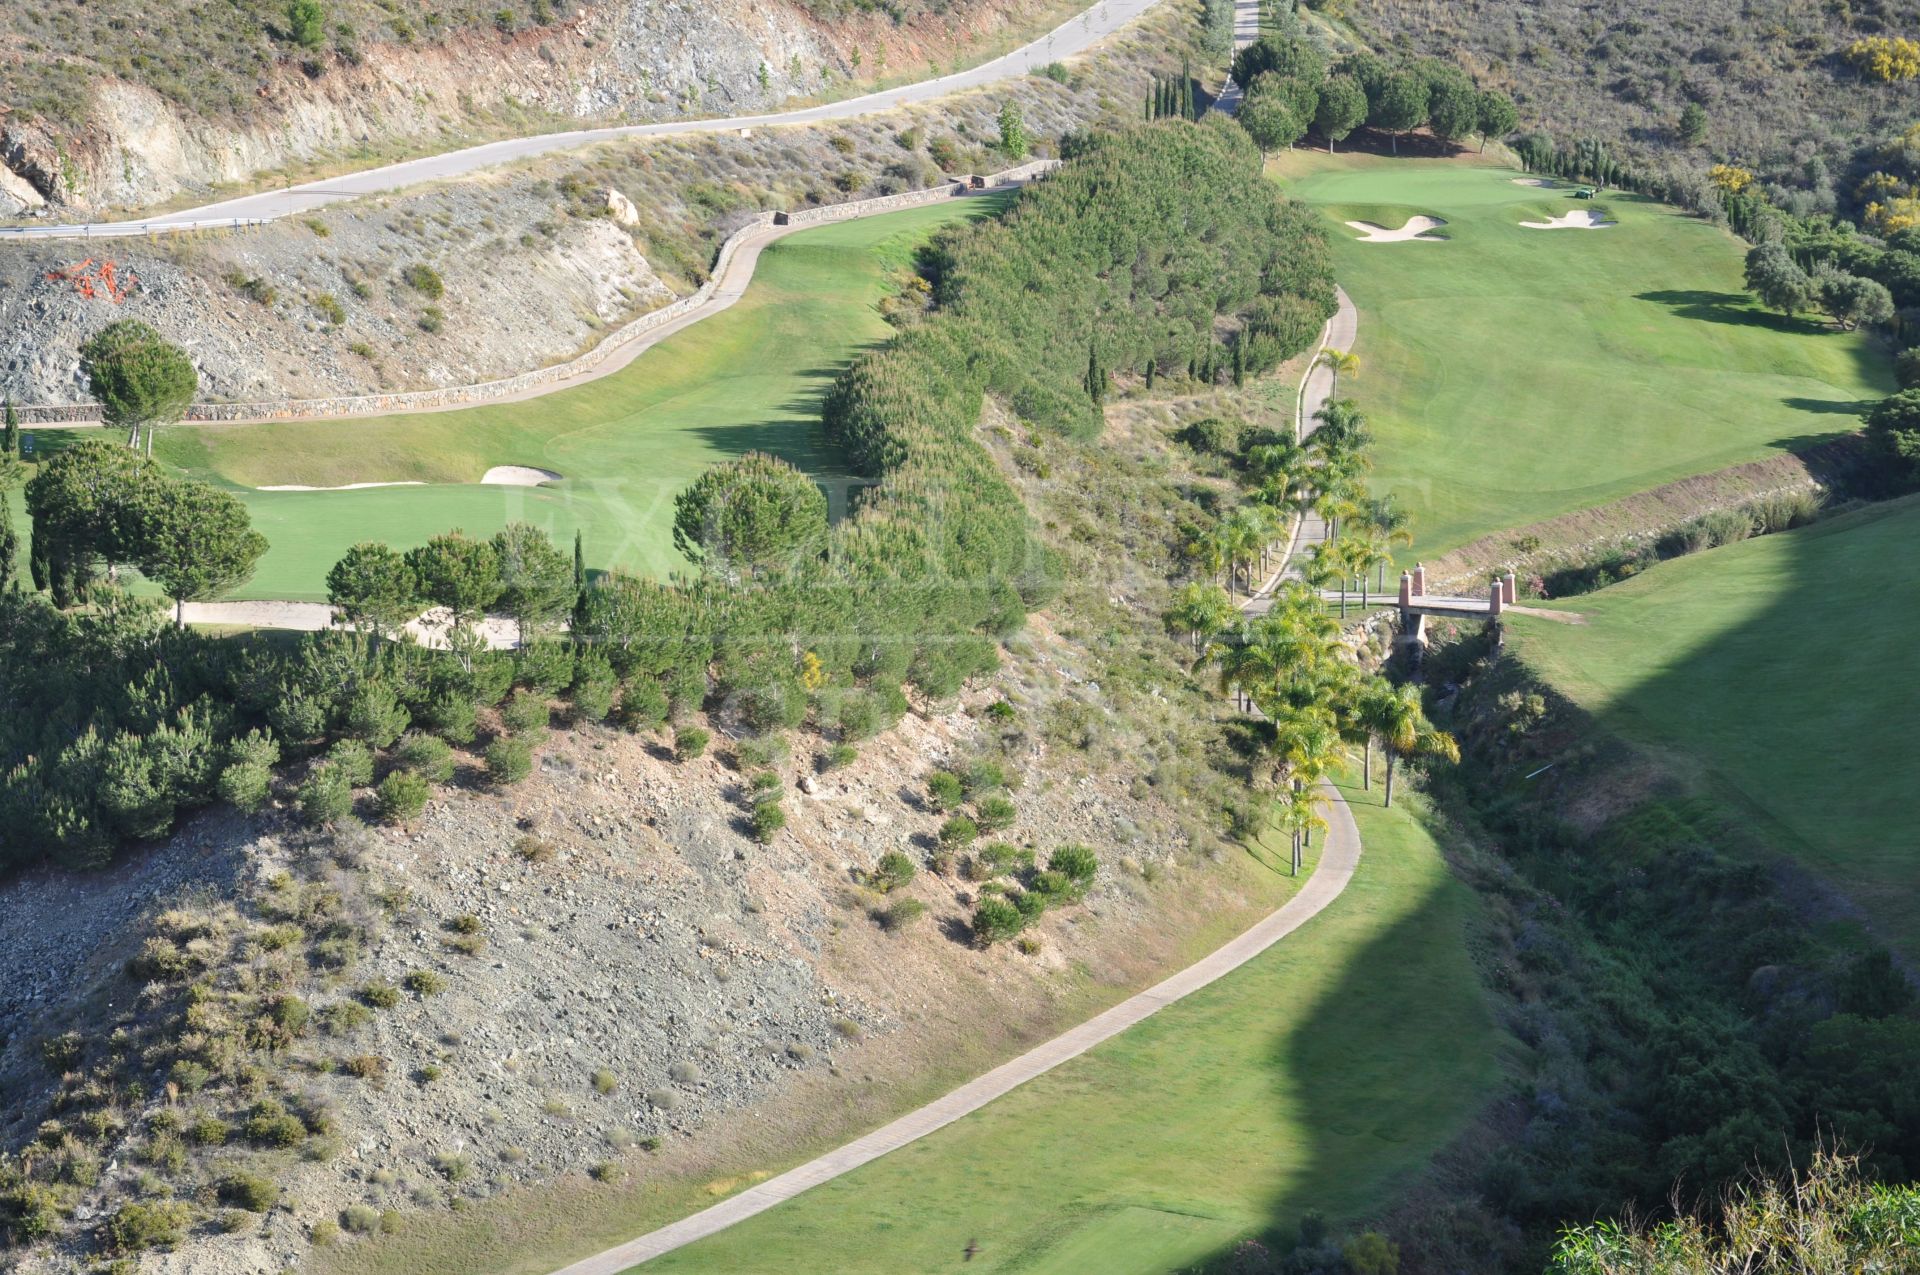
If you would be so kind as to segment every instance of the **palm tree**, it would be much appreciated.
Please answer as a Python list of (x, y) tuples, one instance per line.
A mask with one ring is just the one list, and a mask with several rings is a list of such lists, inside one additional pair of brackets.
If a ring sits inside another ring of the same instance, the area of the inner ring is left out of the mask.
[(1358, 686), (1350, 702), (1352, 719), (1361, 737), (1363, 746), (1363, 790), (1371, 790), (1371, 759), (1375, 737), (1383, 738), (1395, 727), (1398, 695), (1392, 685), (1383, 678), (1376, 676), (1367, 679)]
[(1198, 568), (1204, 570), (1210, 579), (1219, 577), (1225, 569), (1226, 560), (1223, 540), (1216, 526), (1198, 534), (1185, 546), (1185, 552)]
[(1303, 846), (1309, 844), (1312, 831), (1316, 828), (1327, 828), (1326, 821), (1319, 812), (1321, 797), (1314, 788), (1303, 785), (1289, 785), (1278, 799), (1281, 826), (1289, 831), (1291, 838), (1290, 875), (1298, 875), (1304, 863)]
[(1230, 572), (1244, 566), (1248, 572), (1248, 594), (1254, 591), (1251, 569), (1254, 560), (1263, 554), (1273, 539), (1272, 519), (1263, 507), (1249, 504), (1238, 507), (1221, 525), (1224, 536), (1223, 547), (1229, 562)]
[(1364, 611), (1370, 606), (1369, 577), (1377, 566), (1384, 573), (1385, 564), (1391, 559), (1384, 542), (1377, 530), (1369, 523), (1362, 522), (1363, 534), (1349, 536), (1345, 539), (1347, 564), (1351, 567), (1359, 583)]
[(1329, 394), (1330, 398), (1337, 394), (1338, 382), (1341, 375), (1356, 375), (1361, 364), (1357, 356), (1349, 352), (1328, 348), (1321, 351), (1317, 361), (1328, 367), (1332, 374), (1332, 381)]
[(1386, 781), (1384, 806), (1391, 807), (1396, 759), (1420, 756), (1437, 756), (1449, 761), (1457, 761), (1459, 756), (1457, 744), (1449, 734), (1434, 728), (1425, 715), (1420, 702), (1417, 688), (1403, 685), (1394, 692), (1391, 703), (1383, 705), (1379, 732), (1386, 755)]
[(1384, 592), (1384, 572), (1391, 560), (1390, 550), (1394, 545), (1407, 546), (1413, 542), (1409, 516), (1392, 495), (1366, 500), (1363, 516), (1370, 527), (1378, 534), (1388, 551), (1387, 559), (1379, 563), (1379, 588)]
[(1165, 617), (1170, 628), (1185, 630), (1196, 653), (1202, 649), (1203, 638), (1222, 632), (1232, 624), (1238, 613), (1228, 595), (1218, 585), (1193, 581), (1182, 587)]

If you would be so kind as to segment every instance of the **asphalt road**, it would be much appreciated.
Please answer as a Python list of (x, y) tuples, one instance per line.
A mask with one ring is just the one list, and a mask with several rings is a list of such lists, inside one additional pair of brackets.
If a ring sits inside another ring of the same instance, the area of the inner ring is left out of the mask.
[(1155, 8), (1163, 0), (1103, 0), (1027, 46), (971, 69), (858, 97), (793, 111), (723, 118), (685, 120), (548, 133), (494, 142), (283, 189), (245, 196), (139, 220), (0, 228), (0, 239), (74, 239), (139, 236), (157, 231), (197, 229), (274, 220), (336, 203), (455, 177), (544, 154), (617, 139), (721, 132), (857, 118), (1026, 75), (1053, 61), (1079, 53)]

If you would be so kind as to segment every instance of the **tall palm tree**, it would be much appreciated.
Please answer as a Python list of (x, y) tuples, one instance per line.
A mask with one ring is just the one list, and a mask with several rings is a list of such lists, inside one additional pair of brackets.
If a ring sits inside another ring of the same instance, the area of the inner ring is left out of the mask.
[(1375, 738), (1382, 738), (1395, 728), (1398, 710), (1397, 693), (1391, 683), (1380, 677), (1369, 677), (1358, 686), (1350, 702), (1353, 722), (1362, 738), (1363, 750), (1363, 790), (1371, 790), (1371, 761)]
[(1185, 547), (1185, 553), (1210, 579), (1219, 577), (1225, 569), (1226, 560), (1223, 541), (1216, 526), (1194, 536)]
[(1281, 826), (1289, 831), (1291, 839), (1290, 875), (1298, 875), (1304, 864), (1303, 846), (1309, 845), (1313, 830), (1327, 828), (1327, 822), (1320, 813), (1321, 798), (1318, 792), (1311, 786), (1289, 784), (1278, 799), (1279, 813)]
[(1252, 567), (1254, 560), (1262, 555), (1273, 539), (1273, 528), (1271, 515), (1261, 506), (1249, 504), (1236, 508), (1222, 524), (1225, 535), (1224, 547), (1232, 570), (1244, 566), (1248, 573), (1248, 594), (1253, 594)]
[(1368, 524), (1380, 537), (1388, 551), (1388, 559), (1379, 564), (1379, 588), (1384, 591), (1384, 572), (1391, 559), (1390, 552), (1393, 546), (1409, 546), (1413, 541), (1410, 516), (1398, 503), (1395, 497), (1390, 495), (1367, 500), (1363, 516)]
[(1237, 610), (1224, 590), (1213, 583), (1190, 582), (1179, 590), (1165, 617), (1168, 627), (1185, 631), (1196, 653), (1202, 649), (1203, 640), (1221, 632), (1230, 627), (1237, 616)]
[(1363, 521), (1359, 524), (1363, 529), (1362, 534), (1348, 536), (1345, 540), (1346, 550), (1346, 564), (1352, 569), (1360, 587), (1363, 612), (1370, 606), (1369, 579), (1376, 567), (1384, 573), (1384, 567), (1391, 557), (1381, 536), (1371, 524)]
[(1360, 359), (1350, 352), (1328, 348), (1321, 351), (1317, 361), (1328, 367), (1332, 374), (1329, 398), (1337, 395), (1339, 377), (1343, 375), (1356, 375), (1360, 367)]
[(1417, 687), (1403, 686), (1395, 691), (1391, 704), (1383, 705), (1380, 735), (1386, 757), (1386, 779), (1384, 806), (1391, 807), (1396, 760), (1421, 756), (1437, 756), (1449, 761), (1458, 761), (1458, 747), (1452, 736), (1433, 727), (1421, 707)]

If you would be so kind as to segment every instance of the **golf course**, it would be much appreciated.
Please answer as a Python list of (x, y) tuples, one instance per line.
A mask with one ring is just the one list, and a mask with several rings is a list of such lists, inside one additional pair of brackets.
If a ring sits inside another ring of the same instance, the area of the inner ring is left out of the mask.
[(1311, 1210), (1338, 1222), (1358, 1221), (1410, 1180), (1496, 1091), (1500, 1040), (1463, 942), (1474, 898), (1448, 871), (1415, 800), (1381, 808), (1381, 789), (1342, 784), (1366, 849), (1354, 880), (1327, 910), (1241, 969), (937, 1133), (712, 1237), (646, 1264), (646, 1271), (785, 1272), (800, 1252), (815, 1269), (880, 1273), (957, 1269), (1061, 1275), (1085, 1271), (1139, 1275), (1186, 1268), (1275, 1223), (1290, 1225)]
[[(1359, 309), (1359, 372), (1340, 387), (1361, 406), (1378, 440), (1373, 488), (1396, 495), (1411, 515), (1417, 540), (1405, 557), (1432, 556), (1484, 534), (1603, 504), (1677, 479), (1808, 445), (1853, 429), (1858, 410), (1894, 389), (1885, 358), (1865, 338), (1809, 316), (1791, 319), (1760, 309), (1741, 287), (1744, 244), (1720, 228), (1639, 196), (1608, 189), (1596, 201), (1576, 200), (1572, 186), (1544, 187), (1469, 154), (1450, 161), (1293, 151), (1270, 165), (1287, 194), (1323, 209), (1334, 244), (1336, 275)], [(1413, 240), (1365, 242), (1349, 221), (1395, 230), (1418, 216), (1444, 222)], [(1591, 211), (1615, 223), (1598, 228), (1526, 226)]]
[(1655, 749), (1666, 763), (1724, 795), (1736, 819), (1756, 826), (1762, 838), (1837, 885), (1884, 937), (1911, 957), (1920, 956), (1920, 914), (1916, 914), (1908, 779), (1920, 768), (1920, 746), (1886, 690), (1886, 677), (1908, 658), (1914, 598), (1910, 587), (1887, 583), (1887, 572), (1920, 534), (1920, 500), (1910, 498), (1841, 515), (1807, 528), (1675, 559), (1573, 603), (1588, 622), (1575, 627), (1517, 617), (1512, 623), (1516, 650), (1608, 728)]
[[(453, 527), (484, 536), (513, 521), (532, 522), (566, 545), (580, 531), (589, 565), (661, 576), (684, 565), (671, 540), (672, 498), (714, 462), (754, 450), (773, 453), (814, 475), (843, 472), (819, 425), (818, 397), (854, 353), (891, 332), (877, 308), (893, 276), (940, 225), (994, 212), (998, 197), (944, 203), (811, 229), (776, 242), (763, 253), (746, 296), (729, 309), (670, 337), (615, 374), (531, 400), (437, 413), (266, 424), (183, 426), (163, 432), (155, 455), (191, 474), (237, 489), (271, 548), (238, 598), (325, 600), (325, 572), (355, 542), (374, 539), (405, 547)], [(510, 464), (561, 473), (563, 479), (537, 487), (481, 485), (486, 470)], [(259, 491), (266, 486), (339, 487), (359, 483), (422, 483), (335, 491)]]

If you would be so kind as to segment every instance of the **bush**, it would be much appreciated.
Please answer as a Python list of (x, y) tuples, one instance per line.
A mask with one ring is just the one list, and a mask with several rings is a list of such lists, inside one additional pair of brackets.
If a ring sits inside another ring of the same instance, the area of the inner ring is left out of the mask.
[(1008, 777), (1003, 766), (992, 758), (980, 758), (971, 763), (962, 779), (962, 786), (966, 797), (970, 799), (1005, 789), (1010, 786)]
[(975, 816), (980, 831), (989, 833), (998, 832), (1012, 825), (1016, 817), (1015, 807), (1010, 800), (997, 795), (984, 798), (977, 804)]
[(943, 823), (938, 834), (940, 844), (945, 850), (952, 852), (965, 849), (977, 838), (979, 830), (974, 821), (963, 815), (951, 817)]
[(306, 1126), (299, 1118), (291, 1114), (277, 1101), (268, 1099), (255, 1104), (243, 1126), (243, 1132), (247, 1139), (263, 1146), (285, 1148), (296, 1146), (308, 1136)]
[(197, 1145), (204, 1146), (223, 1146), (231, 1134), (230, 1126), (224, 1121), (214, 1116), (206, 1115), (196, 1119), (186, 1130), (189, 1140)]
[(1068, 844), (1060, 847), (1053, 852), (1048, 861), (1048, 870), (1065, 878), (1083, 892), (1094, 880), (1098, 867), (1097, 855), (1090, 847), (1078, 844)]
[(614, 1073), (610, 1070), (603, 1068), (595, 1071), (591, 1076), (592, 1085), (596, 1092), (604, 1096), (613, 1093), (618, 1085), (618, 1080)]
[(423, 998), (439, 994), (446, 988), (446, 980), (436, 972), (428, 970), (415, 970), (408, 973), (403, 979), (403, 986), (408, 990)]
[(371, 1234), (379, 1228), (381, 1217), (379, 1210), (361, 1202), (344, 1208), (339, 1217), (340, 1226), (347, 1232), (360, 1235)]
[(789, 755), (789, 747), (784, 737), (777, 735), (765, 735), (741, 740), (735, 747), (735, 761), (741, 770), (757, 770), (774, 766)]
[(327, 752), (326, 761), (340, 770), (349, 784), (355, 787), (363, 787), (371, 784), (374, 772), (374, 756), (368, 745), (358, 739), (340, 739)]
[(1004, 898), (989, 896), (979, 902), (972, 920), (972, 932), (976, 942), (984, 947), (1015, 937), (1026, 924), (1026, 917), (1011, 903)]
[(910, 882), (916, 873), (915, 865), (906, 855), (898, 851), (888, 851), (882, 855), (870, 879), (875, 888), (884, 893), (892, 891)]
[(1920, 387), (1920, 346), (1899, 352), (1895, 359), (1895, 370), (1897, 382), (1903, 390)]
[(217, 1197), (222, 1204), (254, 1213), (265, 1213), (279, 1202), (280, 1188), (272, 1179), (235, 1170), (223, 1176), (216, 1183)]
[(470, 743), (477, 735), (477, 722), (475, 704), (467, 695), (449, 689), (438, 694), (429, 701), (423, 713), (423, 724), (443, 740), (456, 744)]
[(338, 823), (352, 812), (352, 787), (346, 774), (330, 762), (322, 762), (314, 767), (298, 790), (297, 799), (303, 820), (311, 826), (319, 827)]
[(220, 797), (245, 813), (256, 813), (265, 807), (271, 799), (272, 772), (268, 766), (252, 761), (230, 763), (221, 773), (217, 782), (217, 790)]
[(858, 758), (858, 750), (851, 745), (842, 743), (832, 747), (823, 759), (823, 768), (828, 771), (842, 769), (854, 763)]
[(679, 761), (688, 761), (699, 758), (706, 750), (710, 737), (709, 731), (696, 727), (682, 727), (675, 731), (675, 755)]
[(382, 818), (389, 823), (410, 824), (421, 815), (431, 795), (432, 786), (425, 778), (409, 771), (395, 771), (387, 776), (377, 788), (376, 803)]
[(443, 279), (435, 269), (423, 263), (415, 263), (405, 268), (402, 277), (408, 286), (430, 300), (438, 300), (444, 296), (445, 288)]
[(375, 749), (384, 748), (393, 742), (409, 724), (410, 716), (391, 688), (381, 682), (368, 682), (362, 684), (349, 699), (345, 716), (345, 729), (349, 735)]
[(432, 784), (445, 784), (452, 780), (455, 768), (452, 748), (445, 740), (431, 735), (411, 731), (401, 739), (394, 755), (395, 763)]
[(533, 762), (532, 747), (529, 741), (519, 736), (502, 736), (492, 741), (485, 751), (485, 762), (490, 779), (497, 785), (507, 786), (521, 782), (531, 774)]
[(544, 863), (552, 860), (557, 852), (551, 842), (533, 834), (526, 834), (519, 838), (514, 847), (516, 855), (524, 861), (530, 863)]
[(777, 801), (768, 801), (756, 805), (750, 817), (750, 824), (753, 838), (763, 844), (770, 843), (780, 830), (785, 827), (787, 821), (785, 811)]
[(365, 1053), (344, 1058), (340, 1061), (339, 1068), (342, 1073), (361, 1080), (378, 1081), (384, 1078), (388, 1069), (388, 1060), (380, 1055)]
[(1009, 896), (1008, 901), (1020, 915), (1026, 923), (1036, 921), (1044, 914), (1051, 901), (1051, 896), (1040, 890), (1027, 890)]
[(553, 640), (533, 641), (511, 655), (515, 683), (548, 697), (558, 694), (572, 684), (576, 677), (577, 661), (574, 647), (567, 643)]
[(771, 770), (765, 770), (752, 775), (748, 785), (748, 791), (751, 802), (757, 804), (766, 801), (779, 801), (783, 795), (783, 785), (779, 776)]
[(377, 1009), (389, 1009), (397, 1006), (400, 1000), (399, 990), (389, 983), (368, 984), (361, 988), (358, 994), (360, 1000), (369, 1007)]
[(654, 730), (664, 724), (668, 716), (669, 706), (666, 692), (657, 678), (642, 675), (629, 684), (621, 694), (619, 705), (618, 721), (630, 731)]
[(892, 932), (903, 930), (927, 911), (926, 905), (918, 899), (903, 897), (892, 901), (886, 908), (875, 911), (874, 916), (883, 929)]
[(927, 791), (930, 804), (934, 810), (945, 813), (958, 807), (964, 799), (964, 787), (959, 777), (943, 771), (932, 774), (927, 781)]
[(545, 696), (536, 691), (517, 690), (500, 710), (502, 724), (517, 736), (545, 730), (549, 725), (551, 716), (549, 704)]
[(112, 1247), (121, 1252), (139, 1252), (153, 1247), (174, 1245), (184, 1240), (192, 1215), (187, 1205), (178, 1201), (166, 1200), (124, 1205), (107, 1224), (107, 1234)]

